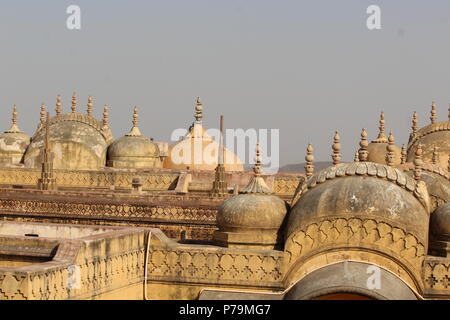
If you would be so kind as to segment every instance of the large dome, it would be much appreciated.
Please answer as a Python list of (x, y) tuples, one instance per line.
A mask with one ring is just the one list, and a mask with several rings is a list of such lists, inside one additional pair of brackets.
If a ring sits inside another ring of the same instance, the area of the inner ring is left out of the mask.
[[(49, 124), (49, 143), (51, 151), (53, 155), (53, 165), (55, 169), (65, 169), (96, 170), (105, 167), (107, 147), (113, 140), (110, 128), (101, 121), (89, 115), (73, 113), (58, 115), (50, 119)], [(45, 128), (44, 122), (40, 124), (25, 155), (25, 165), (28, 167), (39, 168), (42, 162), (42, 152), (44, 144)]]
[(422, 265), (428, 248), (429, 196), (424, 182), (415, 180), (393, 167), (370, 162), (356, 162), (339, 164), (321, 171), (310, 178), (290, 212), (285, 233), (285, 250), (289, 261), (295, 265), (307, 264), (307, 261), (321, 258), (325, 266), (331, 258), (338, 260), (355, 259), (361, 261), (375, 261), (399, 276), (407, 274), (412, 276), (406, 281), (416, 288), (420, 287)]

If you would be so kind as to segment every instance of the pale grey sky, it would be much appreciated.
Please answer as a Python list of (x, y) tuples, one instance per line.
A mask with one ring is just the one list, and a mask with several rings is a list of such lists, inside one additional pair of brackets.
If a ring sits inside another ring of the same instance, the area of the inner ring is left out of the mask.
[[(366, 126), (371, 139), (376, 137), (379, 112), (385, 111), (387, 131), (392, 130), (398, 144), (405, 143), (409, 133), (411, 113), (416, 109), (419, 113), (421, 124), (428, 123), (431, 100), (438, 102), (438, 116), (446, 120), (450, 74), (450, 2), (445, 0), (424, 1), (300, 0), (205, 0), (113, 1), (109, 0), (37, 1), (5, 1), (0, 2), (0, 129), (8, 130), (12, 103), (18, 104), (21, 128), (31, 135), (38, 123), (40, 103), (45, 102), (53, 113), (56, 94), (63, 95), (64, 107), (69, 110), (71, 91), (78, 91), (80, 107), (84, 109), (88, 95), (94, 95), (95, 113), (100, 117), (103, 104), (111, 105), (110, 117), (114, 135), (119, 138), (130, 129), (132, 108), (135, 104), (141, 108), (141, 129), (147, 136), (168, 142), (173, 129), (189, 126), (193, 119), (195, 96), (202, 96), (205, 107), (205, 122), (207, 127), (218, 126), (219, 115), (223, 114), (228, 128), (280, 128), (281, 164), (303, 162), (307, 142), (313, 142), (317, 160), (330, 160), (333, 131), (340, 130), (344, 160), (352, 160), (361, 128)], [(371, 3), (381, 6), (382, 30), (370, 31), (366, 28), (366, 9)], [(82, 28), (79, 32), (66, 29), (66, 8), (73, 3), (81, 7)]]

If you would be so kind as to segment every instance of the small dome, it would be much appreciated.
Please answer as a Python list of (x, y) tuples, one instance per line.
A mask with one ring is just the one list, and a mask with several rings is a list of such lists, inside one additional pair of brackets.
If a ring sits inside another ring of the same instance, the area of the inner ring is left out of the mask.
[(277, 196), (256, 194), (241, 194), (224, 201), (223, 205), (220, 207), (217, 219), (218, 224), (220, 229), (226, 231), (248, 229), (254, 229), (258, 228), (265, 229), (277, 229), (281, 226), (287, 211), (285, 202)]
[(273, 195), (270, 189), (265, 182), (261, 175), (261, 161), (259, 145), (257, 145), (256, 162), (254, 169), (254, 176), (248, 185), (243, 191), (244, 194), (238, 195), (224, 201), (218, 212), (217, 219), (219, 230), (214, 233), (214, 239), (216, 243), (230, 247), (269, 249), (274, 249), (281, 243), (280, 238), (280, 231), (287, 212), (287, 206), (285, 202), (278, 197)]
[(430, 225), (430, 230), (433, 236), (439, 239), (446, 240), (450, 240), (450, 202), (448, 202), (438, 208), (431, 216)]
[[(369, 144), (367, 148), (368, 154), (368, 161), (377, 163), (382, 164), (387, 164), (386, 160), (388, 143), (386, 142), (374, 142), (374, 141), (370, 143)], [(395, 145), (393, 146), (394, 152), (394, 156), (395, 158), (394, 165), (399, 165), (401, 162), (401, 148)]]
[(131, 130), (128, 134), (112, 143), (108, 149), (108, 166), (118, 168), (146, 168), (159, 167), (161, 166), (160, 155), (160, 151), (157, 144), (143, 135), (141, 133), (138, 127), (138, 112), (137, 108), (134, 108), (133, 121), (133, 126)]
[(10, 165), (14, 165), (22, 163), (24, 155), (30, 143), (30, 137), (21, 131), (17, 125), (17, 115), (16, 106), (14, 106), (13, 111), (12, 125), (10, 129), (2, 134), (0, 134), (0, 165), (5, 166)]

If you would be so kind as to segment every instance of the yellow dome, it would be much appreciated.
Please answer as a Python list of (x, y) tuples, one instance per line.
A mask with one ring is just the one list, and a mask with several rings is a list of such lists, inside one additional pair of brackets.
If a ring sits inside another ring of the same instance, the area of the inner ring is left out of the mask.
[[(218, 164), (219, 150), (220, 145), (209, 136), (201, 124), (195, 123), (188, 135), (182, 140), (176, 143), (170, 147), (168, 156), (164, 161), (164, 168), (180, 170), (215, 170)], [(244, 171), (243, 165), (240, 159), (232, 152), (225, 148), (224, 159), (225, 171)]]
[(133, 126), (130, 133), (112, 143), (108, 149), (108, 166), (118, 168), (146, 168), (161, 167), (160, 152), (157, 144), (146, 137), (142, 135), (137, 125), (138, 114), (137, 107), (134, 110), (134, 115)]

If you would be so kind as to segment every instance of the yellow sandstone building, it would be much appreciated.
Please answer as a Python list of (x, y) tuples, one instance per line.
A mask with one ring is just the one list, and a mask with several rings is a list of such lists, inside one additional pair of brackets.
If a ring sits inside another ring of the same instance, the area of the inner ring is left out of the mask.
[[(109, 124), (109, 109), (105, 106), (102, 120), (93, 117), (93, 99), (89, 97), (86, 113), (78, 113), (77, 96), (73, 94), (70, 113), (63, 113), (61, 96), (57, 98), (54, 116), (49, 117), (45, 105), (41, 106), (40, 124), (31, 138), (19, 129), (15, 106), (11, 128), (0, 136), (0, 299), (273, 299), (450, 299), (450, 107), (448, 121), (438, 122), (435, 107), (432, 103), (431, 123), (420, 129), (414, 113), (409, 143), (402, 147), (396, 146), (394, 136), (385, 134), (385, 117), (381, 113), (378, 138), (369, 142), (366, 130), (362, 130), (354, 162), (342, 163), (339, 132), (335, 134), (332, 146), (333, 166), (314, 173), (313, 145), (307, 145), (305, 174), (263, 174), (261, 166), (261, 147), (257, 146), (253, 172), (246, 172), (242, 163), (236, 155), (206, 133), (202, 123), (204, 106), (198, 98), (195, 108), (195, 120), (184, 138), (172, 145), (144, 137), (139, 129), (138, 110), (134, 109), (131, 131), (123, 137), (114, 140)], [(196, 146), (211, 149), (210, 159), (180, 163), (177, 159)]]

